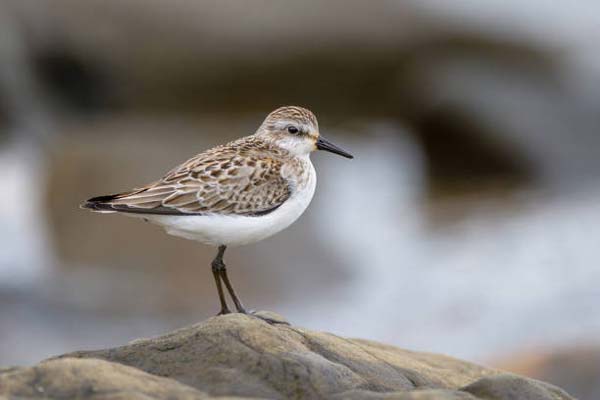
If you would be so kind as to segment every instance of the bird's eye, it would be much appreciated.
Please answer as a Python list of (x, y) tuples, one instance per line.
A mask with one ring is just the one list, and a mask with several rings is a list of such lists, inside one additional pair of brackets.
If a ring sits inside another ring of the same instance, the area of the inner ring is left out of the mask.
[(299, 130), (296, 126), (291, 125), (287, 127), (287, 131), (291, 134), (296, 134), (300, 131)]

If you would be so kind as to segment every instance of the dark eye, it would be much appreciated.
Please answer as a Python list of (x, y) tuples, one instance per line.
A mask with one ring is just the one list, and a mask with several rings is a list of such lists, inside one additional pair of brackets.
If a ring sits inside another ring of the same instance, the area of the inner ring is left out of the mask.
[(291, 134), (296, 134), (300, 131), (299, 130), (296, 126), (291, 125), (287, 127), (287, 131)]

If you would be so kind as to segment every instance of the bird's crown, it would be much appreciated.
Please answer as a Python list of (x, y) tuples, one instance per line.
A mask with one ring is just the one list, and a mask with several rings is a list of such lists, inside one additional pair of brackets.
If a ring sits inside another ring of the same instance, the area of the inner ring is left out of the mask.
[(277, 125), (283, 121), (295, 122), (304, 125), (313, 127), (318, 132), (318, 122), (314, 114), (309, 110), (305, 108), (297, 106), (284, 106), (275, 110), (268, 115), (263, 123), (263, 126), (270, 127)]

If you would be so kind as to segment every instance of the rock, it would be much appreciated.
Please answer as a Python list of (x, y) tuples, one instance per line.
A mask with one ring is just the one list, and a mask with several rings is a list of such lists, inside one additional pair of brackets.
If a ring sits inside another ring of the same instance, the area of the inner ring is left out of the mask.
[(584, 344), (580, 343), (576, 346), (551, 349), (543, 351), (512, 354), (509, 358), (497, 361), (495, 365), (500, 365), (503, 369), (553, 383), (568, 390), (575, 397), (581, 399), (600, 399), (600, 351), (600, 344), (588, 343)]
[(41, 363), (37, 366), (10, 370), (0, 373), (0, 397), (35, 399), (39, 398), (60, 399), (83, 399), (87, 398), (102, 399), (167, 399), (187, 400), (206, 399), (210, 397), (199, 391), (170, 379), (158, 377), (130, 367), (101, 360), (64, 358)]
[(547, 383), (509, 374), (501, 374), (493, 376), (485, 377), (461, 389), (480, 398), (493, 400), (512, 399), (526, 400), (549, 399), (555, 399), (570, 398), (565, 392), (558, 388)]
[[(366, 340), (342, 338), (333, 334), (311, 331), (284, 323), (270, 324), (259, 318), (237, 314), (230, 314), (187, 327), (157, 338), (139, 339), (125, 346), (104, 350), (75, 352), (45, 361), (35, 367), (10, 369), (0, 373), (0, 396), (38, 398), (70, 398), (93, 399), (141, 398), (205, 399), (217, 396), (238, 396), (242, 398), (294, 399), (394, 399), (413, 400), (504, 399), (553, 400), (572, 399), (565, 392), (551, 385), (441, 355), (409, 351)], [(286, 321), (279, 316), (269, 313), (269, 319)]]

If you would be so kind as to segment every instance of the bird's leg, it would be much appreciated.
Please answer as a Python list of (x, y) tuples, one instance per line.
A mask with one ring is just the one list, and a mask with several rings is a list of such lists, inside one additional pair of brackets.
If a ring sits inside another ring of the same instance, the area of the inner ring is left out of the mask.
[(221, 284), (221, 280), (224, 283), (235, 305), (237, 313), (240, 313), (256, 317), (270, 324), (284, 324), (289, 325), (288, 321), (282, 321), (278, 319), (274, 319), (258, 314), (253, 311), (247, 311), (238, 297), (235, 292), (228, 277), (226, 267), (223, 261), (223, 256), (226, 249), (226, 245), (221, 245), (219, 248), (218, 253), (213, 262), (213, 271), (217, 285), (222, 306), (222, 310), (218, 315), (230, 313), (224, 298)]
[(219, 247), (219, 252), (217, 257), (219, 258), (220, 264), (222, 266), (219, 270), (220, 276), (228, 291), (235, 305), (237, 312), (239, 313), (248, 314), (244, 307), (240, 300), (236, 294), (232, 286), (228, 277), (226, 267), (222, 260), (222, 257), (227, 247), (223, 245)]
[(218, 292), (221, 308), (220, 312), (216, 315), (222, 315), (231, 313), (226, 302), (224, 294), (220, 275), (220, 271), (226, 269), (222, 259), (225, 250), (225, 246), (220, 246), (218, 252), (216, 256), (211, 263), (212, 269), (213, 274)]

